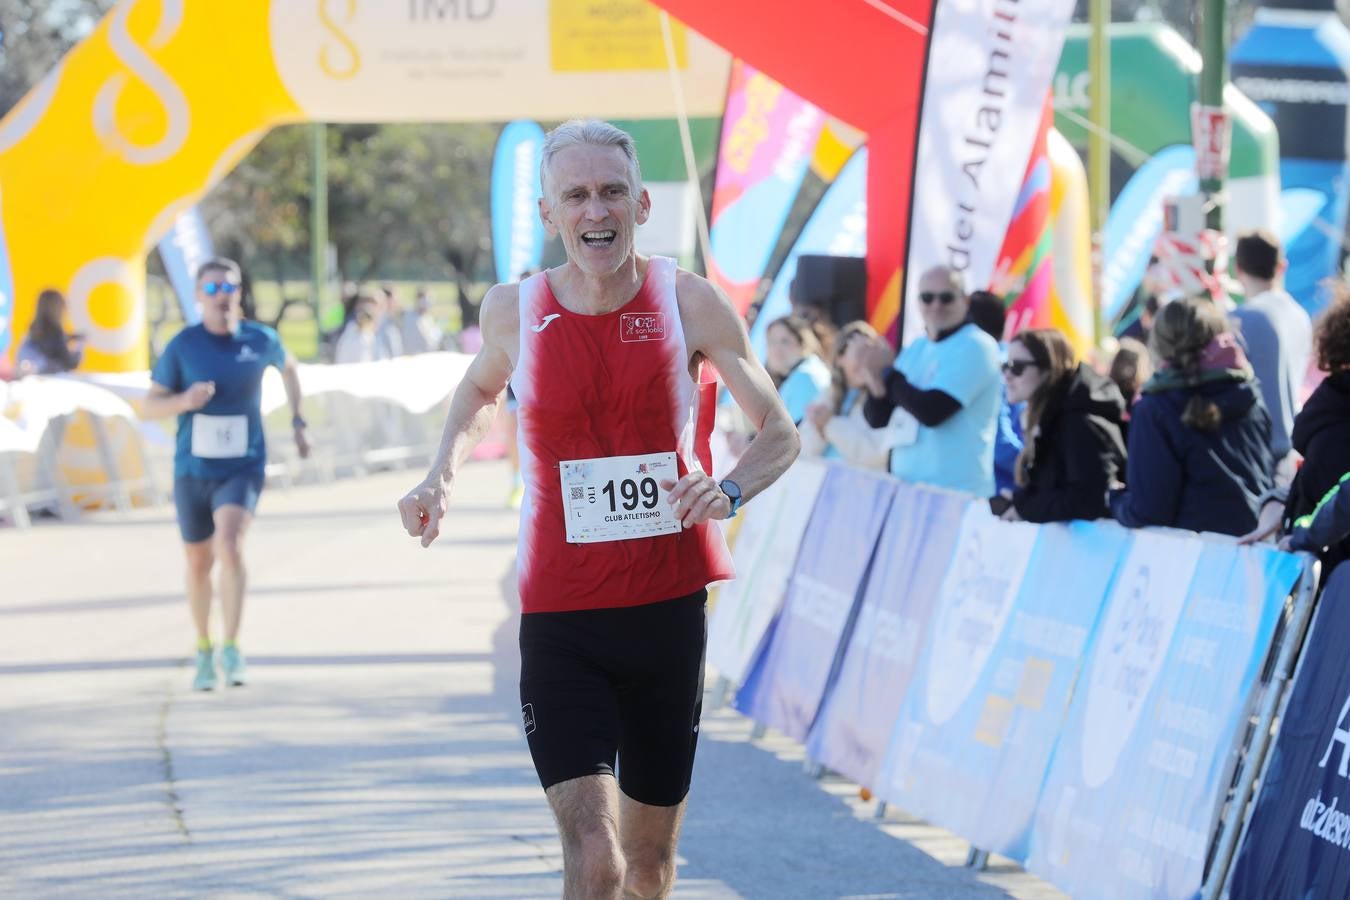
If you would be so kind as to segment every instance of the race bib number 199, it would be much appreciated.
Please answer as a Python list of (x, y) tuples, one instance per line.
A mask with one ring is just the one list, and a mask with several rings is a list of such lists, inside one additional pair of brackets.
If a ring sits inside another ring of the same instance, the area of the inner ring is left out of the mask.
[(570, 543), (590, 543), (635, 539), (679, 532), (681, 527), (672, 507), (667, 501), (667, 492), (660, 487), (660, 481), (678, 481), (678, 468), (674, 452), (568, 461), (559, 463), (566, 524), (566, 540)]

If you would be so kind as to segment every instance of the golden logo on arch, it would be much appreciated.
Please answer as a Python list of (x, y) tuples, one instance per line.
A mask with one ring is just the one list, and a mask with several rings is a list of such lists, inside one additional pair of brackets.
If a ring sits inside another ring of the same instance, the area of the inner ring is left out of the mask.
[[(128, 25), (131, 4), (121, 4), (113, 11), (108, 34), (109, 45), (116, 59), (148, 88), (163, 108), (168, 121), (162, 139), (149, 144), (139, 144), (125, 134), (117, 121), (116, 109), (120, 95), (129, 82), (127, 74), (119, 72), (107, 79), (94, 98), (93, 116), (96, 130), (101, 140), (128, 162), (139, 165), (153, 165), (166, 161), (176, 155), (186, 143), (190, 127), (190, 113), (187, 101), (181, 88), (131, 35)], [(184, 0), (161, 0), (159, 23), (148, 43), (151, 50), (160, 50), (173, 38), (182, 22)]]
[[(324, 45), (319, 51), (319, 65), (324, 74), (336, 80), (347, 80), (352, 78), (360, 71), (361, 61), (359, 51), (355, 43), (331, 17), (328, 8), (329, 0), (318, 0), (318, 12), (321, 23), (341, 45), (348, 59), (345, 67), (337, 68), (330, 61), (331, 45)], [(356, 14), (356, 0), (345, 0), (345, 16), (342, 25), (351, 25)]]

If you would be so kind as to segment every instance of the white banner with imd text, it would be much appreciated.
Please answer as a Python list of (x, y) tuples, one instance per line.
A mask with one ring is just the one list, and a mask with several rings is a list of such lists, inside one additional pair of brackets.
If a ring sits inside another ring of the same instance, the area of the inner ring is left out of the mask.
[(923, 272), (937, 265), (948, 265), (962, 273), (968, 290), (986, 288), (1019, 192), (1074, 3), (1070, 0), (944, 0), (936, 4), (931, 36), (918, 141), (904, 311), (904, 339), (907, 344), (923, 332), (918, 307), (918, 279)]

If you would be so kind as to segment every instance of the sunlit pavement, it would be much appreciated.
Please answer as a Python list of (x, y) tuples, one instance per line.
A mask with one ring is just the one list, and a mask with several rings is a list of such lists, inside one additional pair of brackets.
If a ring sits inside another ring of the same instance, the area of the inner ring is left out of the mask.
[[(512, 582), (516, 518), (503, 504), (510, 483), (503, 465), (481, 463), (464, 471), (441, 542), (425, 552), (401, 532), (394, 503), (419, 475), (407, 471), (265, 494), (249, 542), (251, 590), (241, 645), (250, 659), (250, 686), (204, 694), (189, 691), (191, 632), (181, 589), (181, 553), (170, 507), (90, 516), (76, 524), (41, 523), (28, 532), (0, 529), (0, 896), (463, 897), (557, 897), (561, 891), (559, 847), (518, 724)], [(725, 710), (706, 713), (691, 805), (681, 844), (679, 898), (810, 898), (1057, 897), (1058, 893), (1006, 863), (979, 875), (961, 867), (969, 847), (953, 835), (895, 814), (880, 824), (849, 782), (804, 775), (800, 748), (773, 735), (751, 742), (749, 722)]]

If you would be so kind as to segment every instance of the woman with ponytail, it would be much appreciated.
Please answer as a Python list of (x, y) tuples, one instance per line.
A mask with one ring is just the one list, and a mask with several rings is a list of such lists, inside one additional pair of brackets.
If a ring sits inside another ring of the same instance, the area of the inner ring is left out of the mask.
[(1261, 496), (1272, 487), (1274, 462), (1269, 448), (1271, 421), (1247, 361), (1222, 312), (1206, 297), (1170, 302), (1159, 311), (1149, 340), (1159, 370), (1146, 384), (1132, 414), (1126, 489), (1112, 494), (1112, 515), (1128, 527), (1155, 525), (1241, 536), (1256, 527)]

